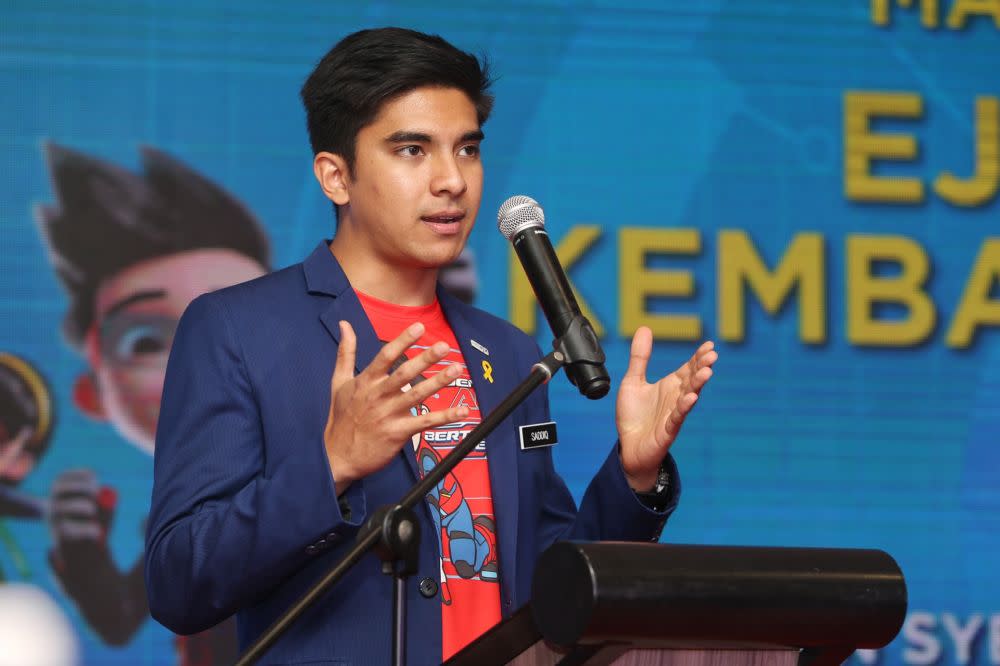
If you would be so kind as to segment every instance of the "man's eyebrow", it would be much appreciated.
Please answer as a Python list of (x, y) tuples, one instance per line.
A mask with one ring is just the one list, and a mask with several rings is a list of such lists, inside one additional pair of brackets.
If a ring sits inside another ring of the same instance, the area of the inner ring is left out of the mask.
[(110, 317), (134, 303), (148, 300), (164, 298), (167, 293), (165, 290), (146, 290), (134, 293), (114, 303), (108, 309), (103, 315), (104, 318)]
[[(400, 130), (386, 137), (385, 141), (388, 143), (432, 143), (432, 136), (423, 132), (415, 131)], [(480, 130), (475, 130), (464, 133), (460, 138), (460, 142), (481, 141), (485, 138), (484, 133)]]
[(400, 130), (387, 137), (385, 141), (389, 143), (401, 143), (405, 142), (420, 143), (429, 143), (433, 140), (430, 135), (422, 132)]

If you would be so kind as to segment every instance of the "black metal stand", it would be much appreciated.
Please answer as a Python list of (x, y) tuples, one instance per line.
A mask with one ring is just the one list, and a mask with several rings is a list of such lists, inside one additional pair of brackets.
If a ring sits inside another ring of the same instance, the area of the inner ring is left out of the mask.
[[(547, 382), (568, 361), (564, 351), (566, 347), (561, 339), (556, 341), (556, 349), (533, 366), (531, 373), (438, 464), (424, 475), (395, 506), (379, 508), (359, 533), (351, 550), (301, 598), (270, 626), (247, 650), (239, 659), (236, 666), (249, 666), (257, 661), (304, 611), (314, 603), (369, 551), (374, 549), (382, 560), (382, 572), (393, 577), (393, 663), (399, 666), (405, 665), (405, 593), (406, 579), (417, 571), (419, 544), (419, 522), (412, 510), (438, 483), (539, 386)], [(589, 362), (585, 354), (581, 354), (580, 362)]]
[(375, 547), (375, 552), (382, 561), (382, 572), (393, 579), (393, 626), (392, 665), (403, 666), (406, 662), (406, 629), (405, 618), (406, 596), (406, 580), (418, 571), (420, 536), (420, 527), (418, 519), (412, 509), (398, 504), (391, 507), (382, 507), (376, 511), (366, 524), (365, 529), (379, 531), (380, 537)]

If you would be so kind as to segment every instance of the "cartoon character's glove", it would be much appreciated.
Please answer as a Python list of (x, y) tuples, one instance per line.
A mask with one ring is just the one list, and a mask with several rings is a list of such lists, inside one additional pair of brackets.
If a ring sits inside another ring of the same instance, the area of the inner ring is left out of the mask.
[(116, 492), (110, 487), (100, 487), (93, 471), (86, 469), (75, 469), (63, 472), (56, 479), (52, 488), (49, 521), (55, 545), (56, 555), (84, 544), (106, 548), (106, 541), (117, 500)]
[(107, 544), (107, 538), (117, 501), (117, 494), (112, 488), (100, 485), (92, 470), (77, 469), (64, 472), (58, 476), (52, 487), (49, 520), (54, 545), (49, 554), (50, 563), (64, 591), (75, 602), (90, 625), (107, 644), (118, 645), (126, 644), (149, 612), (142, 581), (141, 559), (127, 574), (118, 570)]

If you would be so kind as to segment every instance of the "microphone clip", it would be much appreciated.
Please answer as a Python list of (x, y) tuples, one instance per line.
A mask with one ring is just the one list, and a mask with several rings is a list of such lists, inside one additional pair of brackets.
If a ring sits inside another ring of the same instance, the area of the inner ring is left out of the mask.
[(566, 374), (569, 379), (587, 398), (598, 399), (607, 394), (610, 388), (610, 382), (603, 368), (606, 358), (597, 336), (588, 320), (581, 314), (575, 314), (561, 337), (554, 339), (553, 346), (555, 351), (560, 353), (566, 366)]

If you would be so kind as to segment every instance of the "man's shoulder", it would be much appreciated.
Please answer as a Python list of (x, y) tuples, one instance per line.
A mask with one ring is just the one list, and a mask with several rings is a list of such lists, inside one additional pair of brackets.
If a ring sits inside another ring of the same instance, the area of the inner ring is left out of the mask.
[(458, 310), (469, 324), (477, 330), (482, 331), (490, 337), (513, 347), (524, 357), (534, 359), (538, 354), (538, 346), (534, 339), (512, 323), (477, 307), (459, 301), (453, 297), (449, 297), (449, 307)]
[(465, 313), (470, 322), (479, 327), (483, 327), (495, 330), (500, 334), (508, 337), (521, 343), (533, 343), (532, 339), (523, 331), (508, 321), (500, 317), (474, 306), (469, 305), (465, 305)]
[(297, 305), (300, 300), (306, 300), (308, 296), (301, 264), (295, 264), (244, 282), (218, 289), (199, 296), (187, 308), (192, 314), (199, 311), (224, 311), (226, 316), (239, 319), (278, 315)]
[(217, 298), (237, 302), (258, 299), (266, 299), (279, 295), (285, 295), (297, 292), (306, 293), (306, 286), (301, 263), (297, 263), (244, 282), (222, 288), (209, 293)]

